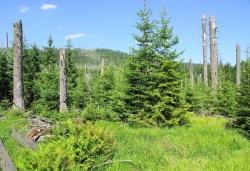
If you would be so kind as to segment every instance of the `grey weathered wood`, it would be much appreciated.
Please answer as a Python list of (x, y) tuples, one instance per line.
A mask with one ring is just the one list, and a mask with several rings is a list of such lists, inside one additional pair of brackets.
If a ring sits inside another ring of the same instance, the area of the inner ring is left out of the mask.
[(0, 171), (2, 168), (2, 171), (17, 171), (17, 170), (7, 151), (5, 148), (5, 147), (2, 141), (0, 139)]
[(213, 16), (212, 15), (209, 19), (209, 23), (210, 41), (210, 51), (211, 69), (211, 75), (212, 89), (215, 91), (217, 89), (218, 83), (218, 66), (217, 49), (217, 44), (216, 29), (217, 29), (215, 21), (215, 17)]
[(25, 137), (26, 136), (18, 132), (14, 129), (12, 129), (12, 134), (11, 134), (13, 138), (23, 146), (27, 148), (29, 148), (35, 150), (37, 147), (37, 145), (32, 141)]
[(101, 74), (102, 76), (104, 73), (105, 61), (104, 57), (103, 59), (102, 57), (100, 66)]
[(192, 60), (190, 57), (189, 66), (189, 73), (190, 83), (192, 87), (194, 85), (194, 81), (193, 68)]
[(7, 50), (9, 47), (9, 42), (8, 33), (6, 33), (6, 44)]
[(207, 67), (207, 39), (206, 24), (206, 17), (204, 14), (202, 17), (202, 41), (203, 57), (203, 77), (204, 85), (206, 85), (207, 87), (208, 83)]
[(240, 45), (237, 44), (236, 47), (236, 82), (239, 87), (240, 83), (240, 64), (241, 58), (240, 60), (241, 56), (241, 52)]
[(23, 69), (22, 60), (23, 42), (22, 23), (20, 19), (18, 22), (14, 23), (13, 28), (14, 26), (14, 48), (13, 67), (13, 106), (14, 108), (23, 110), (25, 109), (24, 105), (23, 90)]
[(67, 84), (66, 67), (66, 63), (65, 65), (66, 61), (65, 50), (63, 49), (60, 50), (60, 56), (59, 54), (60, 58), (60, 93), (59, 91), (60, 97), (60, 112), (66, 111), (67, 109), (67, 101), (66, 103), (67, 97)]

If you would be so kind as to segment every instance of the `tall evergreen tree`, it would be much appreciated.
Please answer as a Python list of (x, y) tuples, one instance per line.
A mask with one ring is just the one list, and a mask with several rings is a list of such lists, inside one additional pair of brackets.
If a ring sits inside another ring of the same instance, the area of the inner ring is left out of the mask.
[(182, 124), (184, 120), (183, 113), (178, 110), (181, 106), (180, 99), (180, 85), (181, 73), (179, 70), (179, 63), (173, 60), (179, 56), (173, 48), (178, 42), (178, 38), (173, 36), (172, 30), (169, 26), (169, 21), (166, 17), (166, 13), (163, 9), (160, 20), (156, 22), (151, 20), (150, 18), (152, 14), (151, 10), (145, 5), (143, 10), (140, 10), (139, 15), (141, 22), (137, 23), (137, 27), (141, 34), (135, 36), (135, 39), (138, 43), (138, 49), (134, 50), (133, 55), (128, 66), (128, 73), (127, 75), (129, 86), (127, 93), (126, 105), (129, 112), (135, 114), (134, 117), (139, 120), (143, 120), (151, 124), (156, 124), (159, 126), (178, 124)]
[(233, 122), (232, 121), (232, 126), (240, 129), (244, 135), (246, 135), (249, 139), (250, 137), (250, 94), (250, 58), (249, 58), (244, 62), (242, 62), (242, 72), (241, 70), (242, 75), (240, 84), (237, 96), (237, 106), (238, 110), (235, 118)]
[(57, 64), (58, 60), (58, 55), (57, 51), (54, 46), (53, 43), (54, 42), (51, 36), (50, 36), (48, 40), (48, 46), (46, 47), (44, 47), (43, 62), (43, 66), (48, 69), (50, 70), (54, 66)]
[(37, 98), (34, 102), (32, 107), (33, 107), (34, 112), (38, 113), (41, 112), (45, 112), (42, 114), (46, 114), (49, 113), (45, 111), (58, 110), (59, 104), (59, 96), (58, 92), (59, 88), (59, 77), (58, 58), (58, 54), (56, 48), (54, 47), (52, 38), (50, 37), (48, 41), (48, 43), (47, 47), (44, 47), (43, 58), (43, 64), (41, 68), (41, 72), (38, 73), (35, 81), (34, 82), (34, 91), (36, 92)]
[[(137, 42), (138, 48), (133, 50), (132, 58), (130, 60), (128, 67), (128, 71), (127, 76), (129, 84), (129, 88), (127, 92), (126, 106), (128, 111), (133, 114), (138, 114), (148, 109), (146, 107), (149, 100), (150, 100), (148, 96), (150, 89), (149, 90), (150, 84), (155, 84), (149, 80), (149, 75), (152, 70), (151, 67), (151, 61), (153, 61), (153, 56), (155, 56), (153, 35), (154, 25), (150, 18), (152, 14), (151, 10), (147, 8), (146, 4), (144, 4), (144, 9), (140, 10), (137, 14), (141, 21), (137, 23), (136, 27), (140, 31), (141, 35), (135, 35), (134, 37)], [(150, 111), (146, 111), (147, 113), (152, 112)]]
[(12, 99), (12, 82), (13, 80), (11, 76), (12, 76), (12, 69), (9, 64), (10, 61), (14, 61), (12, 60), (8, 61), (8, 54), (7, 50), (6, 52), (1, 51), (0, 54), (0, 103), (2, 104), (0, 104), (2, 108), (6, 109), (9, 107), (10, 107)]
[[(82, 82), (82, 80), (81, 79), (77, 81), (77, 77), (78, 77), (77, 73), (77, 69), (75, 65), (76, 65), (74, 60), (76, 59), (76, 55), (77, 55), (73, 48), (73, 47), (70, 40), (68, 40), (66, 47), (66, 60), (67, 78), (67, 91), (68, 97), (67, 99), (69, 107), (73, 107), (72, 106), (74, 102), (73, 101), (74, 92), (77, 86), (77, 83), (81, 84)], [(78, 82), (79, 81), (81, 82)]]
[(34, 81), (36, 80), (37, 74), (41, 71), (40, 66), (41, 59), (40, 57), (40, 53), (38, 48), (35, 44), (30, 48), (32, 49), (25, 49), (24, 52), (24, 74), (24, 88), (25, 102), (25, 106), (30, 107), (31, 103), (35, 100), (36, 96), (37, 96), (34, 87)]
[(3, 98), (8, 98), (9, 92), (9, 87), (10, 89), (9, 83), (10, 77), (9, 79), (8, 70), (8, 65), (7, 54), (2, 52), (0, 52), (0, 100), (5, 99)]

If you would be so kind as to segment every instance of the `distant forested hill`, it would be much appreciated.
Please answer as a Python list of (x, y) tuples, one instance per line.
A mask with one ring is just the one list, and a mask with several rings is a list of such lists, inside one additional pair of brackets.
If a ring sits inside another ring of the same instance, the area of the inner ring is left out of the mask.
[(75, 49), (75, 53), (77, 53), (75, 56), (75, 61), (78, 66), (79, 67), (83, 66), (81, 65), (90, 64), (95, 65), (100, 64), (101, 60), (103, 59), (105, 60), (105, 64), (112, 64), (119, 65), (123, 63), (129, 56), (130, 55), (124, 52), (108, 49), (104, 49), (100, 48), (98, 49)]

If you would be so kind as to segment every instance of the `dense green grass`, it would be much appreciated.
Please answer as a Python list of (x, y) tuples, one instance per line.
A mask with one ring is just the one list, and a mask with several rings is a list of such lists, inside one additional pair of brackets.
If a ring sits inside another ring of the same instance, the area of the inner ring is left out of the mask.
[(250, 170), (250, 142), (235, 131), (236, 130), (226, 129), (225, 126), (226, 121), (222, 118), (198, 117), (192, 117), (191, 119), (192, 127), (178, 127), (170, 129), (168, 128), (163, 129), (157, 128), (143, 128), (135, 129), (119, 123), (99, 122), (98, 125), (107, 127), (113, 132), (116, 139), (118, 152), (115, 156), (114, 160), (132, 160), (133, 164), (124, 162), (116, 162), (109, 167), (108, 170), (113, 171), (122, 170), (120, 171), (131, 170), (190, 170), (194, 171), (199, 170), (216, 170), (221, 171)]
[(22, 158), (23, 154), (23, 147), (11, 137), (11, 132), (13, 127), (14, 128), (19, 131), (22, 132), (24, 132), (27, 128), (28, 124), (27, 120), (23, 117), (23, 113), (16, 111), (13, 110), (9, 111), (0, 111), (0, 114), (4, 116), (6, 118), (2, 120), (0, 120), (0, 138), (3, 142), (4, 143), (7, 150), (8, 150), (9, 154), (14, 162), (16, 163)]
[[(191, 117), (191, 127), (160, 128), (131, 128), (124, 124), (111, 122), (101, 121), (96, 124), (100, 127), (105, 127), (113, 133), (116, 140), (116, 145), (117, 151), (113, 159), (114, 163), (107, 166), (102, 166), (96, 169), (102, 170), (106, 169), (110, 171), (143, 170), (155, 171), (162, 170), (190, 170), (194, 171), (199, 170), (216, 170), (221, 171), (250, 170), (250, 143), (247, 139), (243, 137), (235, 130), (225, 128), (226, 121), (222, 118), (200, 117)], [(7, 113), (7, 119), (3, 120), (0, 120), (0, 137), (4, 142), (12, 158), (17, 165), (23, 154), (23, 147), (13, 140), (10, 135), (12, 128), (16, 128), (20, 131), (24, 131), (27, 127), (28, 123), (20, 114), (12, 111)], [(120, 162), (117, 160), (130, 160), (133, 162)]]

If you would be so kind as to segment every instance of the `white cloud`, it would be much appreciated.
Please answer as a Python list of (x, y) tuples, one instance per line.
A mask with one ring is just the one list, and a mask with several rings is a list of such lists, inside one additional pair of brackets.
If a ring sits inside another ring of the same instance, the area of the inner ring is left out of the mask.
[(78, 34), (70, 34), (64, 37), (66, 40), (71, 40), (79, 38), (86, 37), (86, 34), (80, 33), (76, 33)]
[(22, 6), (24, 5), (20, 6), (19, 12), (20, 11), (22, 13), (26, 13), (30, 11), (30, 8), (26, 6)]
[(58, 6), (54, 4), (50, 4), (46, 3), (44, 4), (39, 8), (43, 10), (49, 10), (58, 8), (56, 7)]

